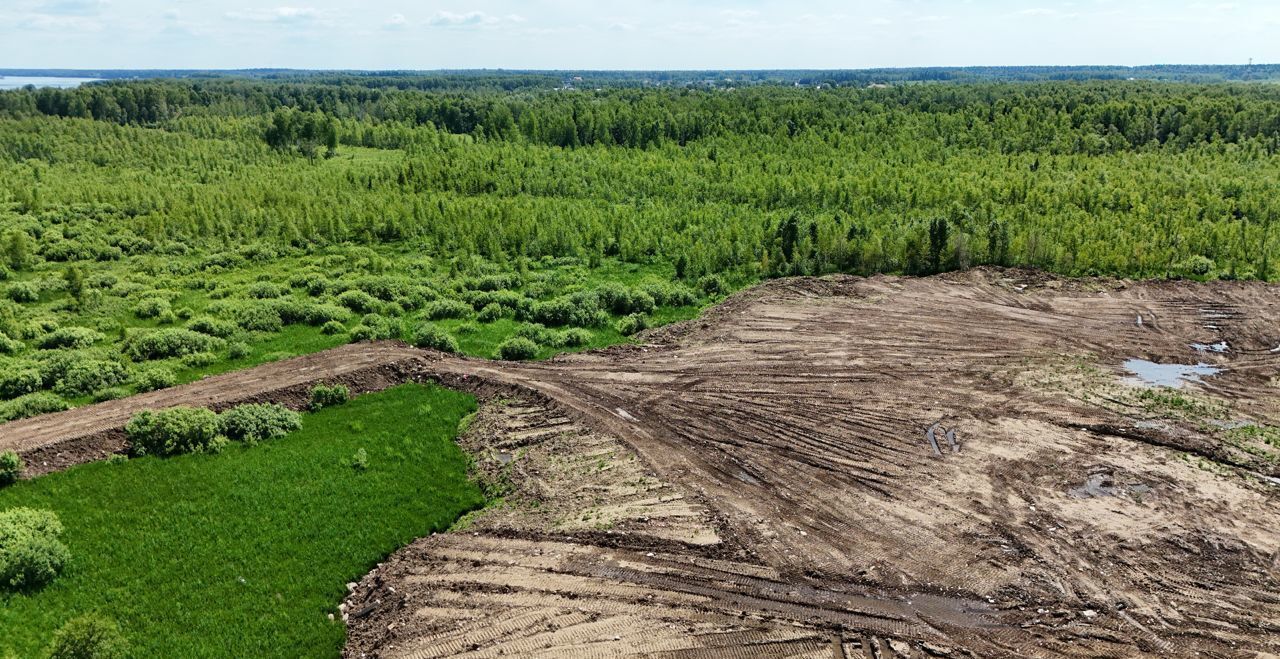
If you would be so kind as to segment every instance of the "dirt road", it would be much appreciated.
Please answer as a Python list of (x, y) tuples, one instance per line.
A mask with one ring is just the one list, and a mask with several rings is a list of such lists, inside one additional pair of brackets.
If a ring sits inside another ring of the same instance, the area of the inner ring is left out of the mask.
[[(780, 280), (737, 295), (695, 321), (652, 333), (646, 343), (526, 365), (453, 358), (404, 361), (404, 348), (370, 346), (315, 359), (331, 366), (366, 350), (386, 350), (396, 373), (473, 390), (489, 402), (460, 442), (477, 457), (478, 476), (504, 501), (456, 532), (418, 540), (365, 577), (346, 601), (350, 656), (612, 656), (629, 653), (695, 657), (784, 656), (1268, 656), (1280, 654), (1280, 511), (1277, 507), (1280, 409), (1280, 290), (1266, 285), (1063, 281), (1032, 273), (983, 270), (931, 279), (849, 278)], [(1122, 364), (1133, 359), (1224, 367), (1224, 371), (1173, 391), (1136, 386)], [(0, 425), (0, 447), (14, 435)]]

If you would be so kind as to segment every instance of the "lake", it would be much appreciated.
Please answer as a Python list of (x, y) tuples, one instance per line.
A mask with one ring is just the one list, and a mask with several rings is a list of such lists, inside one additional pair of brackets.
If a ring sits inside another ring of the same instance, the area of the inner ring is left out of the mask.
[(98, 79), (88, 78), (54, 77), (39, 77), (8, 76), (0, 78), (0, 90), (15, 89), (30, 85), (40, 87), (73, 88), (85, 83), (94, 81)]

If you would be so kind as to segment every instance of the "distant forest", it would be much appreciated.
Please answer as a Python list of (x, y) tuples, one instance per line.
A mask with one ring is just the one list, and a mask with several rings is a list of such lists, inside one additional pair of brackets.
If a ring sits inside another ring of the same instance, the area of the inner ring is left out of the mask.
[(1150, 80), (1176, 82), (1239, 82), (1280, 80), (1280, 64), (1247, 64), (1237, 65), (1060, 66), (915, 67), (836, 70), (701, 70), (679, 71), (505, 70), (369, 71), (320, 71), (281, 69), (209, 70), (45, 69), (0, 69), (0, 76), (42, 76), (92, 78), (111, 80), (173, 78), (250, 78), (288, 82), (318, 82), (360, 78), (374, 85), (421, 89), (547, 89), (575, 82), (586, 87), (695, 86), (727, 87), (762, 84), (789, 85), (863, 86), (873, 84), (936, 82), (968, 83), (983, 82), (1025, 82), (1103, 80)]

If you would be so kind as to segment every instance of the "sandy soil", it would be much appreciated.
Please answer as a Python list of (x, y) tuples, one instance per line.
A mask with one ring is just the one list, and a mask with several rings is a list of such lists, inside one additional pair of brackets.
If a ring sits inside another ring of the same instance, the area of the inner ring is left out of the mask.
[[(475, 474), (502, 503), (474, 516), (454, 532), (416, 540), (357, 583), (342, 609), (349, 629), (348, 656), (815, 656), (1190, 656), (1255, 657), (1280, 655), (1280, 519), (1276, 435), (1256, 429), (1279, 424), (1280, 289), (1264, 285), (1064, 281), (1036, 273), (982, 270), (930, 279), (850, 278), (780, 280), (737, 295), (695, 321), (650, 333), (644, 343), (524, 365), (431, 356), (387, 344), (310, 357), (330, 368), (380, 350), (389, 376), (435, 380), (477, 393), (487, 403), (460, 441), (476, 458)], [(1128, 358), (1221, 365), (1226, 371), (1174, 392), (1139, 388), (1120, 365)], [(96, 415), (90, 408), (67, 413), (28, 446), (57, 446)], [(1221, 341), (1230, 347), (1221, 353), (1191, 347)], [(0, 425), (0, 449), (18, 435)]]

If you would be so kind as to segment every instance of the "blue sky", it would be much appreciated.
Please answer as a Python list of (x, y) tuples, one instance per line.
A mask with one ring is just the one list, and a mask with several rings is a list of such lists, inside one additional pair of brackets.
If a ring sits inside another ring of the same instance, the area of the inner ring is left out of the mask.
[(681, 69), (702, 68), (851, 68), (936, 65), (1221, 63), (1280, 62), (1280, 1), (979, 0), (687, 0), (633, 0), (626, 2), (575, 0), (291, 0), (265, 3), (240, 0), (0, 0), (0, 67), (101, 68), (223, 68), (268, 67), (394, 69), (477, 68)]

